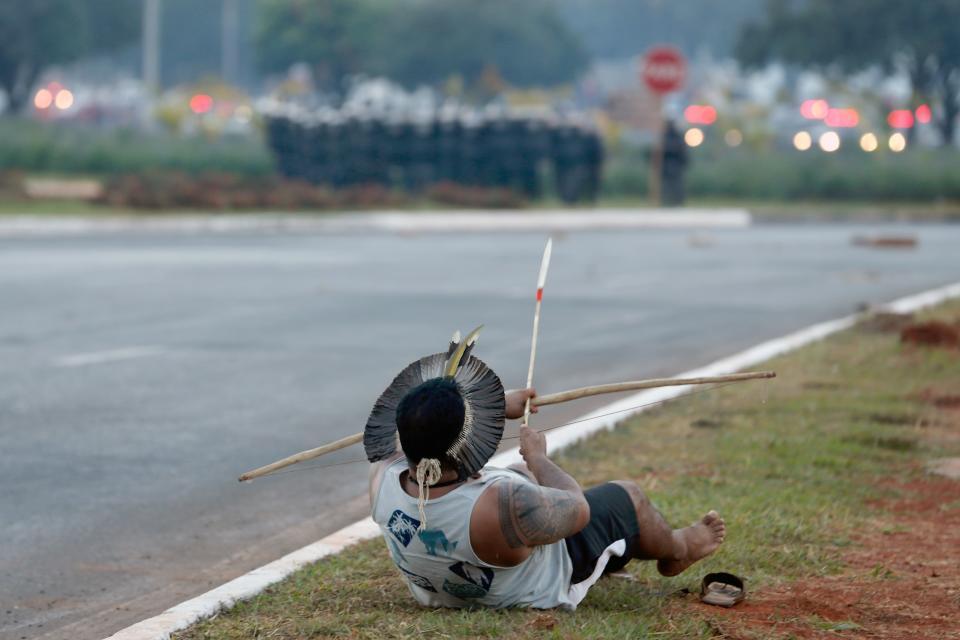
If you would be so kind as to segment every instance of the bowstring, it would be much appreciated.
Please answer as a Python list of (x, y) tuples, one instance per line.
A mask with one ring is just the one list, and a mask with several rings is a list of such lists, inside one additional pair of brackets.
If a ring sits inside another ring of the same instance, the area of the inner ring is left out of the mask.
[[(710, 387), (694, 390), (681, 395), (641, 404), (605, 413), (587, 417), (536, 430), (539, 433), (596, 419), (627, 412), (634, 411), (666, 402), (672, 400), (684, 398), (719, 389), (723, 387), (738, 383), (739, 380), (716, 384)], [(265, 477), (271, 477), (312, 470), (317, 470), (369, 461), (365, 458), (358, 458), (339, 462), (320, 464), (302, 465), (296, 468), (272, 473)], [(501, 441), (519, 438), (519, 434), (501, 437)]]

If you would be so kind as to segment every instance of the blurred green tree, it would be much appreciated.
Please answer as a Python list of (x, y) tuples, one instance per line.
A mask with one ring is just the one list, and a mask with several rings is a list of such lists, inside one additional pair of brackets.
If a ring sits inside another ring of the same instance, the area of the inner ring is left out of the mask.
[(766, 0), (686, 0), (669, 2), (662, 0), (553, 0), (572, 30), (580, 36), (591, 54), (596, 57), (621, 59), (641, 54), (653, 44), (668, 43), (693, 56), (706, 50), (719, 57), (731, 55), (739, 28), (746, 21), (757, 16)]
[(540, 0), (484, 0), (423, 0), (398, 13), (388, 26), (381, 44), (384, 50), (378, 58), (379, 71), (409, 86), (424, 84), (436, 85), (457, 74), (476, 87), (486, 70), (495, 69), (506, 83), (520, 87), (553, 86), (574, 80), (587, 64), (588, 57), (582, 43), (562, 19), (553, 3)]
[(259, 0), (256, 36), (259, 63), (263, 71), (283, 71), (296, 61), (311, 64), (322, 87), (339, 90), (347, 77), (360, 73), (384, 75), (411, 87), (421, 84), (440, 85), (456, 74), (474, 86), (479, 83), (485, 70), (495, 69), (506, 82), (518, 86), (549, 86), (571, 81), (585, 66), (588, 59), (582, 45), (559, 16), (554, 5), (546, 0), (484, 0), (425, 0), (401, 2), (386, 0)]
[(27, 2), (0, 1), (0, 86), (6, 93), (9, 103), (9, 112), (16, 113), (28, 102), (32, 88), (40, 74), (51, 65), (68, 62), (89, 54), (111, 50), (128, 42), (136, 37), (139, 31), (140, 2), (135, 0), (31, 0)]
[(791, 0), (768, 0), (765, 21), (747, 23), (741, 30), (736, 48), (737, 58), (747, 66), (757, 66), (773, 60), (852, 72), (878, 64), (886, 69), (901, 68), (908, 72), (913, 88), (913, 106), (930, 101), (934, 106), (934, 119), (944, 145), (955, 143), (957, 117), (960, 112), (960, 40), (956, 33), (960, 20), (960, 3), (955, 0), (924, 0), (911, 2), (902, 0), (812, 0), (802, 3)]
[(283, 72), (296, 62), (305, 62), (312, 66), (317, 81), (324, 89), (340, 90), (346, 77), (369, 70), (373, 64), (373, 59), (381, 49), (378, 42), (383, 30), (383, 23), (389, 19), (389, 6), (384, 0), (258, 0), (254, 40), (257, 48), (258, 65), (265, 72)]

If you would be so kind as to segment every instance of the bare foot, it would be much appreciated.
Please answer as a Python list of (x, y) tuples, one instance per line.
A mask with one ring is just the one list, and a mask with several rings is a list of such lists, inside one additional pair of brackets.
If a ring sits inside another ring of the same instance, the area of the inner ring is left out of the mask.
[(690, 526), (673, 532), (677, 553), (675, 558), (658, 560), (658, 571), (665, 576), (674, 576), (679, 574), (696, 562), (711, 554), (718, 549), (725, 536), (725, 522), (716, 511), (711, 510), (698, 522)]

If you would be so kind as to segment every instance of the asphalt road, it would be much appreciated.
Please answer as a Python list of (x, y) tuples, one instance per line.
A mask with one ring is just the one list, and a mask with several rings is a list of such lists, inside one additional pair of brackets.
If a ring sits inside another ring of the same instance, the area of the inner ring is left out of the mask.
[[(497, 370), (508, 386), (520, 386), (525, 374), (535, 278), (544, 236), (531, 233), (447, 235), (205, 235), (113, 234), (73, 237), (0, 240), (0, 609), (0, 638), (99, 638), (322, 536), (364, 514), (365, 463), (301, 470), (241, 486), (237, 474), (288, 454), (360, 430), (375, 397), (409, 360), (443, 347), (451, 332), (486, 324), (476, 354)], [(693, 243), (689, 231), (584, 232), (557, 237), (543, 311), (536, 379), (542, 393), (595, 383), (675, 373), (815, 322), (850, 313), (859, 302), (879, 302), (960, 279), (960, 226), (895, 227), (920, 238), (915, 250), (873, 250), (850, 246), (850, 236), (884, 228), (837, 226), (772, 226), (705, 232)], [(568, 418), (583, 405), (540, 413), (542, 426)], [(345, 462), (363, 458), (356, 446), (323, 462)]]

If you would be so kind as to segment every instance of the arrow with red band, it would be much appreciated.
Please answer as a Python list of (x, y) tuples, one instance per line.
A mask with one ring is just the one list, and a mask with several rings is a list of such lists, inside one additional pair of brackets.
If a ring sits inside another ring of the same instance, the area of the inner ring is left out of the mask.
[[(526, 388), (532, 387), (534, 366), (535, 362), (539, 328), (539, 321), (544, 288), (552, 252), (552, 238), (547, 241), (542, 258), (538, 277), (536, 295), (536, 304), (534, 316), (530, 358), (528, 370), (527, 383)], [(530, 399), (528, 398), (525, 404), (524, 417), (524, 424), (528, 426), (529, 422)]]

